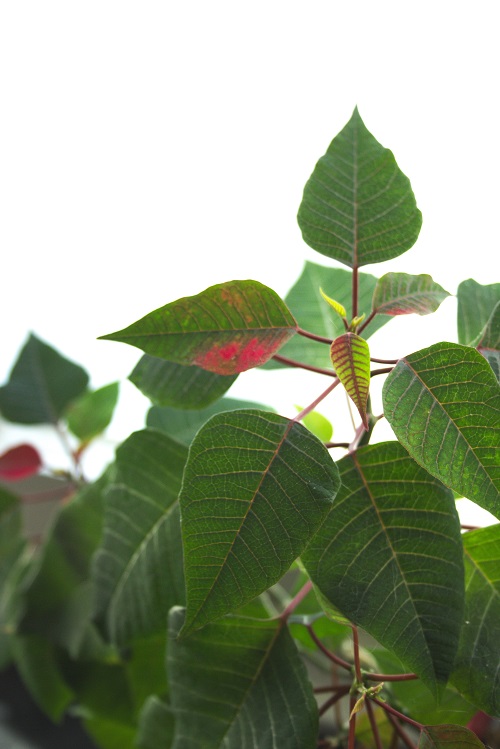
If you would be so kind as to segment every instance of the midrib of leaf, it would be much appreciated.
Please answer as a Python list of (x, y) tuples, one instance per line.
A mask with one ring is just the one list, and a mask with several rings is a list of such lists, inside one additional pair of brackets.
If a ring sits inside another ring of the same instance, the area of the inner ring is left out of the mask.
[(421, 626), (419, 616), (415, 606), (407, 580), (401, 567), (396, 553), (393, 546), (385, 524), (382, 519), (381, 515), (362, 470), (355, 453), (351, 456), (378, 518), (381, 527), (384, 533), (385, 537), (406, 589), (408, 598), (410, 601), (415, 615), (415, 619), (418, 623), (419, 627), (425, 646), (428, 658), (431, 664), (433, 664), (432, 658), (424, 631)]
[[(276, 447), (265, 471), (263, 471), (258, 485), (253, 494), (253, 496), (243, 517), (237, 532), (234, 537), (229, 547), (224, 559), (220, 565), (219, 569), (222, 570), (226, 565), (229, 557), (233, 550), (235, 544), (241, 534), (242, 529), (254, 504), (255, 500), (261, 489), (262, 485), (268, 474), (279, 452), (289, 433), (295, 424), (295, 421), (290, 420), (283, 433), (283, 435)], [(193, 626), (201, 611), (213, 593), (216, 586), (219, 580), (219, 574), (214, 579), (203, 601), (198, 607), (196, 612), (191, 619), (190, 628)]]
[[(433, 402), (428, 414), (427, 423), (428, 424), (432, 410), (437, 405), (446, 416), (448, 423), (442, 437), (441, 444), (435, 456), (436, 465), (449, 427), (452, 424), (458, 436), (467, 447), (467, 451), (473, 454), (481, 471), (495, 491), (497, 490), (491, 478), (478, 457), (476, 453), (464, 435), (456, 425), (452, 417), (450, 416), (445, 407), (437, 398), (429, 387), (424, 382), (418, 373), (411, 367), (406, 359), (404, 359), (405, 364), (413, 373), (413, 378), (419, 380), (425, 391), (431, 395)], [(420, 393), (410, 414), (407, 420), (409, 422), (423, 394)], [(401, 395), (393, 409), (394, 412), (413, 382), (413, 379), (402, 395)], [(412, 454), (412, 456), (425, 470), (429, 470), (426, 466)], [(453, 450), (453, 459), (455, 454), (457, 445), (457, 438)], [(462, 462), (462, 472), (465, 465), (465, 455)], [(427, 434), (427, 426), (424, 434), (424, 438)]]
[[(160, 526), (167, 520), (169, 516), (178, 504), (178, 500), (175, 500), (169, 507), (163, 510), (161, 515), (148, 532), (134, 552), (127, 563), (123, 571), (120, 575), (116, 586), (110, 600), (110, 614), (114, 614), (115, 609), (119, 604), (119, 600), (123, 590), (138, 561), (152, 538), (159, 530)], [(148, 497), (135, 490), (130, 488), (123, 484), (114, 484), (113, 488), (125, 490), (142, 500), (156, 508), (160, 507)], [(108, 528), (108, 531), (122, 540), (122, 537), (113, 533), (112, 529)]]
[[(358, 162), (357, 157), (358, 135), (358, 123), (356, 122), (353, 133), (353, 269), (357, 270), (358, 264), (358, 228), (357, 224), (358, 206), (358, 197), (357, 193), (358, 189)], [(353, 315), (357, 315), (357, 310), (352, 309), (351, 311)], [(353, 280), (353, 285), (358, 282), (356, 276)], [(358, 288), (355, 289), (357, 299)], [(353, 294), (353, 302), (354, 300), (354, 292)]]

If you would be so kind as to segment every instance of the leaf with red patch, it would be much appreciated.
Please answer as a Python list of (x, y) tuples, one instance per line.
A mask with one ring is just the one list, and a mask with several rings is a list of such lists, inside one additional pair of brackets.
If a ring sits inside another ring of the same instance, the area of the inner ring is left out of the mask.
[(421, 315), (425, 315), (436, 311), (442, 301), (450, 294), (438, 284), (434, 282), (431, 276), (426, 274), (416, 275), (401, 273), (387, 273), (377, 281), (373, 297), (373, 311), (382, 314), (393, 316), (414, 313)]
[(269, 360), (283, 344), (293, 336), (297, 328), (296, 322), (286, 305), (273, 290), (255, 281), (247, 280), (229, 282), (213, 286), (195, 296), (182, 298), (152, 312), (123, 330), (100, 337), (104, 339), (119, 341), (136, 346), (151, 355), (183, 365), (196, 365), (206, 370), (222, 375), (232, 375), (260, 365)]
[(366, 430), (368, 430), (368, 419), (366, 410), (369, 391), (370, 375), (370, 356), (368, 344), (363, 338), (351, 331), (333, 340), (330, 351), (331, 359), (337, 376), (356, 406)]
[(477, 736), (465, 727), (450, 724), (448, 725), (442, 725), (424, 726), (417, 749), (480, 749), (484, 746)]
[(3, 453), (0, 457), (0, 478), (6, 481), (14, 481), (26, 478), (37, 473), (41, 467), (42, 463), (41, 457), (36, 449), (30, 445), (26, 444), (21, 444)]

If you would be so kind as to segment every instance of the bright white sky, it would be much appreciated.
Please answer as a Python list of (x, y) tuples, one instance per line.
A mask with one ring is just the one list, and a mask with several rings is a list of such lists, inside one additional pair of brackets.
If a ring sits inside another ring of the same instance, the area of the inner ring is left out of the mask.
[[(284, 296), (301, 271), (305, 259), (332, 264), (303, 243), (295, 218), (305, 180), (335, 134), (345, 125), (356, 103), (366, 124), (380, 142), (392, 149), (400, 166), (410, 178), (425, 221), (416, 247), (393, 262), (364, 268), (378, 276), (391, 270), (430, 274), (453, 294), (460, 280), (471, 277), (484, 284), (499, 280), (498, 219), (500, 158), (498, 86), (500, 56), (496, 2), (342, 2), (335, 0), (286, 0), (159, 2), (36, 0), (0, 4), (0, 243), (3, 258), (1, 382), (6, 376), (29, 329), (89, 370), (95, 387), (126, 377), (140, 356), (139, 350), (95, 338), (124, 326), (165, 303), (226, 280), (256, 278)], [(455, 300), (449, 299), (436, 315), (395, 320), (372, 343), (372, 355), (394, 358), (439, 340), (455, 339)], [(240, 377), (230, 395), (266, 400), (288, 414), (298, 400), (303, 406), (326, 386), (322, 378), (301, 391), (302, 380), (255, 372)], [(120, 439), (142, 424), (147, 402), (126, 382), (110, 439)], [(0, 424), (0, 448), (12, 443), (12, 431)]]

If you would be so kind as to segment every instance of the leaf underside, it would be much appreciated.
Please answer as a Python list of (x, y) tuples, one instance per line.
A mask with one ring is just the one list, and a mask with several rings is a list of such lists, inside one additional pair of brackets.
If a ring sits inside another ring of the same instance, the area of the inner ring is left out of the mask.
[(378, 280), (373, 297), (373, 310), (380, 314), (393, 316), (414, 313), (424, 315), (435, 312), (443, 300), (450, 295), (427, 274), (413, 275), (402, 273), (387, 273)]
[(339, 487), (338, 471), (324, 445), (302, 425), (275, 414), (253, 410), (241, 410), (214, 415), (199, 431), (191, 445), (180, 497), (187, 603), (186, 625), (183, 635), (244, 605), (278, 581), (300, 554), (328, 511)]
[(182, 365), (194, 365), (221, 375), (233, 375), (265, 363), (296, 331), (296, 322), (285, 304), (274, 291), (254, 280), (228, 282), (213, 286), (197, 295), (180, 299), (152, 312), (123, 330), (100, 337), (104, 339), (119, 341), (136, 346), (148, 354)]
[(500, 283), (481, 285), (471, 278), (459, 284), (457, 291), (457, 313), (458, 339), (461, 344), (472, 345), (488, 321), (495, 306), (500, 300)]
[(500, 518), (499, 490), (500, 486), (500, 388), (490, 367), (483, 357), (473, 348), (451, 343), (439, 343), (401, 359), (386, 380), (383, 391), (384, 413), (399, 440), (418, 463), (448, 486)]
[(463, 605), (463, 558), (459, 522), (452, 493), (420, 467), (397, 441), (366, 446), (338, 462), (342, 486), (327, 517), (302, 556), (302, 561), (313, 581), (328, 600), (354, 623), (358, 624), (391, 651), (436, 694), (439, 684), (445, 683), (451, 671), (458, 643)]
[(332, 344), (330, 351), (331, 360), (337, 376), (357, 408), (366, 430), (368, 430), (367, 402), (369, 393), (370, 379), (370, 354), (368, 345), (362, 337), (349, 331), (336, 339)]
[(492, 368), (497, 379), (500, 383), (500, 302), (498, 302), (495, 307), (488, 321), (482, 331), (476, 343), (477, 349), (486, 359)]
[(408, 179), (399, 168), (391, 151), (383, 147), (366, 128), (356, 108), (349, 122), (331, 143), (325, 155), (321, 157), (305, 187), (303, 198), (298, 214), (298, 221), (304, 240), (315, 250), (350, 267), (355, 267), (385, 261), (398, 256), (410, 248), (418, 237), (422, 220)]
[(418, 749), (484, 749), (484, 744), (468, 729), (464, 727), (452, 725), (439, 725), (437, 726), (425, 726), (421, 734)]

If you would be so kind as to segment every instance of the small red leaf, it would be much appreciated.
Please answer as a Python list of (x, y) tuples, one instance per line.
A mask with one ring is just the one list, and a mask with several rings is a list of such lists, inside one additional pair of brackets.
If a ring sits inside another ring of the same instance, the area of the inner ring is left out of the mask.
[(368, 345), (364, 339), (355, 333), (348, 332), (333, 341), (330, 351), (331, 359), (337, 376), (356, 406), (361, 417), (364, 427), (368, 430), (368, 420), (366, 411), (370, 380), (370, 357)]
[(0, 478), (7, 481), (14, 481), (26, 478), (37, 473), (42, 465), (42, 460), (37, 450), (29, 444), (22, 444), (8, 450), (0, 456)]

